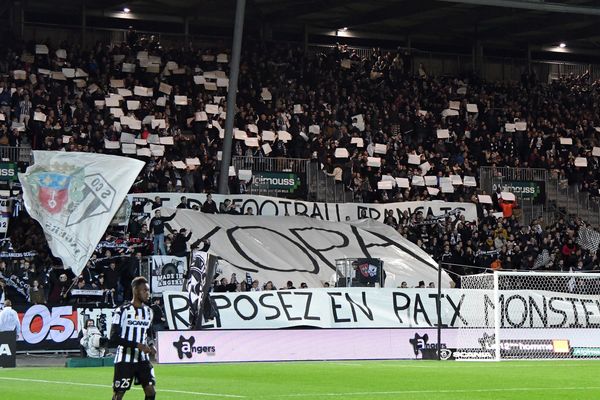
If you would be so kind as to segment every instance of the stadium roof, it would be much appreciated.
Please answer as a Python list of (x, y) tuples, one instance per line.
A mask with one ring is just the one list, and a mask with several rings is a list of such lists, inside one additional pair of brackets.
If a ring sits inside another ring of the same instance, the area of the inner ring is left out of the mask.
[[(600, 2), (587, 0), (565, 0), (550, 3), (542, 0), (380, 0), (361, 1), (350, 0), (246, 0), (246, 32), (258, 32), (266, 26), (276, 36), (294, 35), (302, 41), (305, 27), (312, 34), (380, 39), (387, 39), (400, 42), (410, 40), (411, 44), (469, 47), (477, 40), (489, 47), (557, 46), (564, 41), (569, 48), (596, 49), (600, 43), (600, 32), (597, 28), (600, 18)], [(87, 26), (94, 26), (96, 20), (121, 20), (122, 24), (135, 24), (144, 21), (159, 21), (169, 24), (181, 24), (188, 18), (191, 34), (197, 31), (227, 34), (231, 29), (235, 8), (235, 0), (85, 0), (81, 1), (65, 0), (28, 0), (25, 10), (25, 22), (52, 19), (52, 14), (59, 14), (63, 19), (67, 14), (80, 15), (75, 24), (81, 20), (81, 8), (84, 1), (89, 21)], [(125, 6), (132, 11), (127, 14), (122, 12)]]

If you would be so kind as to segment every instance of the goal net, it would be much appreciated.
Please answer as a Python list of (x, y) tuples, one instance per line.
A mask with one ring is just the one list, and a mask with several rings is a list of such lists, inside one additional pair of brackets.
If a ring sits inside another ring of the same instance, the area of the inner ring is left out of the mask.
[(461, 279), (462, 290), (474, 299), (463, 312), (466, 318), (460, 320), (457, 332), (457, 349), (453, 356), (460, 360), (547, 359), (569, 359), (600, 358), (600, 274), (582, 273), (558, 273), (508, 272), (499, 271), (489, 274), (466, 276)]

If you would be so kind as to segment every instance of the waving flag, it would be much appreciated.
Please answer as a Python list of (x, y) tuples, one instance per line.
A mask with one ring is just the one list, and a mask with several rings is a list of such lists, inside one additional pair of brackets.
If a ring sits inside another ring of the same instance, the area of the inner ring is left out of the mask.
[(35, 164), (30, 166), (24, 174), (18, 174), (22, 185), (24, 204), (30, 215), (41, 224), (53, 254), (62, 259), (64, 266), (79, 274), (86, 264), (138, 174), (144, 166), (143, 162), (130, 158), (90, 153), (40, 151), (33, 151)]
[(188, 293), (188, 297), (190, 304), (190, 329), (200, 329), (202, 322), (202, 316), (209, 289), (216, 270), (217, 258), (202, 251), (193, 251), (186, 281), (184, 287), (184, 291)]

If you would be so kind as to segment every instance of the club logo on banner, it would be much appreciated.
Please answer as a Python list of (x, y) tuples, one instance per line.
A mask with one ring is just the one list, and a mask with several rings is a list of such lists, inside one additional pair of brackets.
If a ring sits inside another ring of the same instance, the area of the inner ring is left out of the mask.
[(182, 291), (183, 289), (184, 277), (187, 270), (187, 260), (185, 257), (165, 256), (153, 256), (152, 259), (151, 280), (153, 293), (161, 293), (164, 291)]
[(143, 162), (129, 158), (87, 153), (34, 151), (35, 164), (29, 167), (25, 174), (18, 174), (23, 188), (23, 195), (25, 206), (32, 217), (40, 223), (49, 239), (48, 243), (54, 255), (61, 258), (64, 265), (70, 267), (78, 275), (95, 249), (97, 244), (144, 164)]

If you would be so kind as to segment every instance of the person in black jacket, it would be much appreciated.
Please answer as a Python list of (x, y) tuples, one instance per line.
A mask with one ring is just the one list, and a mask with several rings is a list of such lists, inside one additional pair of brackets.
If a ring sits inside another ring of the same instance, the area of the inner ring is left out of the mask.
[(155, 217), (152, 218), (150, 222), (150, 227), (154, 236), (153, 243), (153, 251), (155, 255), (161, 254), (162, 256), (167, 254), (165, 247), (164, 238), (164, 230), (165, 226), (164, 223), (171, 220), (175, 217), (177, 210), (169, 217), (161, 217), (161, 210), (155, 210)]
[(207, 197), (206, 202), (202, 205), (201, 210), (203, 213), (216, 214), (218, 213), (216, 204), (212, 199), (212, 195), (208, 193)]
[(192, 235), (191, 230), (186, 236), (186, 229), (182, 228), (179, 232), (175, 234), (172, 244), (171, 248), (174, 255), (178, 257), (185, 257), (187, 252), (187, 244)]

